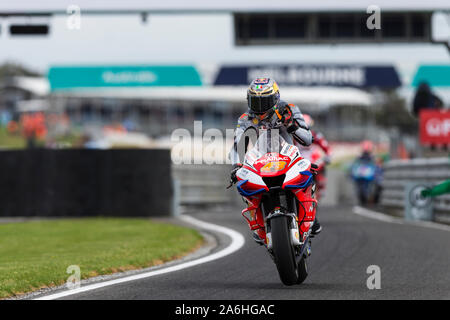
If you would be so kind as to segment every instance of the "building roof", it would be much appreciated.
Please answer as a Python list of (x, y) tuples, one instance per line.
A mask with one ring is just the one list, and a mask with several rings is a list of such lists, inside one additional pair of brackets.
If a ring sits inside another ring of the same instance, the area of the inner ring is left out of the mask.
[[(199, 0), (173, 0), (157, 1), (139, 0), (117, 1), (99, 0), (95, 1), (87, 0), (77, 0), (76, 5), (80, 7), (83, 13), (128, 13), (151, 12), (230, 12), (300, 12), (366, 11), (367, 7), (375, 4), (384, 11), (425, 11), (450, 10), (450, 2), (446, 0), (432, 0), (428, 1), (418, 0), (379, 0), (375, 2), (371, 0), (348, 0), (344, 1), (328, 0), (315, 1), (269, 0), (233, 0), (223, 1)], [(53, 13), (66, 14), (68, 6), (73, 4), (73, 1), (63, 0), (47, 0), (37, 1), (18, 0), (4, 3), (0, 7), (0, 14), (25, 13)]]
[[(224, 86), (222, 87), (147, 87), (125, 88), (97, 88), (93, 89), (61, 90), (54, 93), (56, 95), (60, 95), (74, 97), (99, 98), (138, 99), (151, 100), (199, 101), (220, 101), (236, 103), (245, 103), (247, 86)], [(373, 104), (372, 95), (362, 90), (355, 88), (315, 87), (284, 87), (281, 93), (282, 99), (294, 104), (305, 105), (313, 105), (319, 108), (326, 109), (334, 105), (352, 105), (369, 106)]]
[(8, 78), (3, 81), (3, 83), (0, 83), (0, 87), (12, 87), (21, 89), (32, 93), (37, 96), (46, 96), (50, 91), (50, 85), (48, 79), (43, 77), (39, 77), (17, 76), (13, 76), (15, 77)]

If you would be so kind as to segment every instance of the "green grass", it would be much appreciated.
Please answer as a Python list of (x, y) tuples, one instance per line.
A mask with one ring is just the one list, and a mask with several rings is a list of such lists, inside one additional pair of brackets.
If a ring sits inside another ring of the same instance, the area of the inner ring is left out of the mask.
[(203, 240), (200, 234), (194, 230), (164, 223), (154, 222), (147, 219), (99, 218), (89, 218), (85, 219), (67, 219), (4, 224), (0, 224), (0, 299), (45, 287), (64, 284), (70, 275), (65, 272), (69, 265), (78, 265), (81, 270), (81, 279), (122, 271), (152, 266), (183, 256), (201, 245)]
[(15, 135), (12, 135), (8, 133), (5, 127), (0, 127), (0, 148), (15, 149), (20, 149), (25, 148), (26, 144), (26, 140), (20, 135), (19, 134)]

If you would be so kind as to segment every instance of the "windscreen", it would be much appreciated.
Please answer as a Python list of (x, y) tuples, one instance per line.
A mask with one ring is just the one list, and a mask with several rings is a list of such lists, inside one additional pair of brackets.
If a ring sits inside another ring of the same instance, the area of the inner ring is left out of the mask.
[(247, 152), (245, 157), (245, 161), (251, 164), (256, 160), (262, 156), (267, 153), (281, 153), (281, 150), (288, 144), (283, 137), (279, 134), (279, 130), (274, 129), (262, 130), (261, 128), (258, 138), (253, 147), (250, 147), (248, 152)]

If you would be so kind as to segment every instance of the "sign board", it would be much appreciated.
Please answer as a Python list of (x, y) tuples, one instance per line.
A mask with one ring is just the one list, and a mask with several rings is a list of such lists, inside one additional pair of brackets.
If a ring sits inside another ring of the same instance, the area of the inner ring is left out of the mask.
[(67, 66), (50, 67), (48, 75), (49, 80), (52, 91), (85, 88), (116, 87), (140, 87), (163, 86), (201, 86), (202, 82), (200, 76), (195, 67), (191, 66)]
[(366, 88), (370, 87), (385, 88), (395, 88), (401, 86), (401, 83), (398, 74), (393, 66), (376, 66), (346, 65), (338, 65), (330, 64), (328, 65), (307, 64), (303, 65), (264, 65), (242, 66), (222, 66), (214, 83), (216, 85), (247, 85), (254, 79), (260, 77), (270, 77), (275, 79), (280, 85), (289, 86), (326, 86), (349, 87)]
[(432, 87), (450, 87), (450, 65), (421, 65), (418, 69), (413, 79), (412, 84), (414, 87), (418, 87), (422, 82), (428, 83), (427, 84)]
[(450, 111), (432, 110), (421, 110), (419, 116), (420, 122), (419, 126), (420, 130), (420, 143), (427, 145), (433, 144), (442, 145), (450, 145)]

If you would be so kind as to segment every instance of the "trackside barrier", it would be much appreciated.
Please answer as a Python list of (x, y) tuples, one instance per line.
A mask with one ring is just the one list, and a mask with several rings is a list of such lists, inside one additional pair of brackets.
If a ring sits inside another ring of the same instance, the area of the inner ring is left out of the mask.
[[(235, 186), (229, 189), (225, 189), (229, 182), (231, 165), (209, 165), (204, 164), (200, 165), (172, 165), (173, 178), (177, 181), (177, 193), (178, 203), (182, 205), (193, 205), (236, 204), (242, 208), (243, 202), (237, 191)], [(343, 202), (351, 202), (353, 194), (353, 186), (346, 177), (344, 172), (330, 168), (327, 172), (327, 185), (324, 197), (321, 199), (320, 204), (325, 205), (336, 205)]]
[(179, 203), (182, 205), (202, 205), (229, 204), (238, 200), (237, 193), (234, 187), (227, 190), (226, 188), (229, 181), (231, 166), (227, 165), (186, 164), (180, 165), (173, 165), (172, 170), (174, 178), (178, 181), (179, 187)]
[[(427, 159), (395, 160), (387, 162), (384, 166), (384, 172), (383, 191), (381, 200), (381, 204), (387, 207), (400, 208), (404, 208), (405, 204), (405, 198), (404, 194), (406, 185), (411, 182), (424, 183), (428, 185), (436, 185), (450, 179), (450, 162), (449, 158), (431, 158)], [(450, 194), (447, 194), (433, 198), (433, 207), (435, 213), (440, 213), (447, 214), (450, 219)]]
[(37, 149), (29, 150), (0, 151), (0, 216), (157, 216), (170, 216), (174, 210), (170, 150), (166, 149), (112, 149), (108, 150), (88, 149)]

